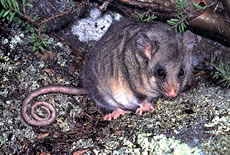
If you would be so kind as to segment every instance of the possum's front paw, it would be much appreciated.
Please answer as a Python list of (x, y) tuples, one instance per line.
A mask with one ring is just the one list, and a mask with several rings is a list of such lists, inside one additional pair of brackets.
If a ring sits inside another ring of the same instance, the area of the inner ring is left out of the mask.
[(125, 111), (119, 108), (116, 109), (111, 113), (104, 116), (104, 120), (108, 120), (117, 119), (120, 115), (124, 115), (131, 112), (127, 111)]
[(140, 108), (137, 109), (136, 112), (137, 115), (142, 115), (144, 111), (145, 112), (150, 112), (151, 114), (154, 110), (154, 108), (152, 104), (148, 102), (145, 101), (140, 104)]

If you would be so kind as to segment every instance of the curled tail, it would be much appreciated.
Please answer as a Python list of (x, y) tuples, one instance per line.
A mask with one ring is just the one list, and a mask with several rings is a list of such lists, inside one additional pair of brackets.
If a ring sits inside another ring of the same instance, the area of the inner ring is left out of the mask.
[[(50, 104), (44, 101), (36, 102), (31, 106), (31, 118), (27, 113), (27, 109), (29, 104), (32, 99), (40, 95), (50, 93), (61, 93), (75, 95), (83, 95), (87, 94), (86, 90), (82, 88), (78, 88), (63, 86), (46, 86), (48, 87), (43, 87), (36, 90), (30, 93), (24, 100), (22, 104), (21, 113), (22, 117), (25, 121), (27, 124), (35, 126), (46, 126), (51, 124), (55, 121), (56, 117), (56, 111), (54, 107)], [(46, 118), (42, 118), (35, 113), (35, 109), (38, 105), (39, 106), (44, 110), (46, 111), (48, 115)]]

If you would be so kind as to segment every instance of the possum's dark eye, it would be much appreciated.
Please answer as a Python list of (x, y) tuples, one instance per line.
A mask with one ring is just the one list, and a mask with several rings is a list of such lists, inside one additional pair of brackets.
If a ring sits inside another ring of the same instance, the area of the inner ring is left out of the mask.
[(166, 72), (163, 67), (159, 66), (156, 66), (155, 71), (155, 76), (160, 79), (164, 79), (166, 76)]
[(185, 73), (184, 69), (181, 68), (178, 74), (178, 78), (183, 78), (185, 74)]

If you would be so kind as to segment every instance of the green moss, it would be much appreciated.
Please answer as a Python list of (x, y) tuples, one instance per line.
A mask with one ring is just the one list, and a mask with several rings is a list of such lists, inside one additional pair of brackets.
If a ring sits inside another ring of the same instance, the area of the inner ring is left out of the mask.
[(221, 136), (217, 136), (210, 138), (210, 140), (205, 142), (202, 144), (202, 148), (206, 154), (213, 155), (217, 155), (221, 154), (225, 155), (230, 154), (230, 136), (228, 135), (223, 135)]
[(96, 154), (98, 154), (111, 153), (115, 155), (124, 154), (147, 155), (151, 154), (152, 155), (164, 154), (165, 155), (169, 154), (180, 155), (198, 155), (202, 154), (202, 151), (196, 147), (192, 148), (190, 147), (186, 144), (182, 143), (174, 138), (168, 138), (164, 135), (162, 134), (154, 136), (150, 133), (142, 133), (138, 135), (137, 134), (137, 139), (135, 138), (134, 137), (133, 141), (129, 140), (126, 138), (118, 138), (122, 141), (116, 141), (116, 140), (106, 143), (105, 146), (106, 149), (99, 149), (101, 150), (95, 149), (92, 151)]
[(204, 142), (202, 146), (206, 153), (209, 154), (220, 154), (218, 153), (225, 154), (229, 154), (230, 152), (230, 135), (229, 137), (230, 129), (230, 109), (225, 109), (227, 110), (220, 115), (215, 116), (212, 122), (205, 124), (205, 125), (207, 132), (214, 136), (211, 137), (210, 140), (206, 142)]

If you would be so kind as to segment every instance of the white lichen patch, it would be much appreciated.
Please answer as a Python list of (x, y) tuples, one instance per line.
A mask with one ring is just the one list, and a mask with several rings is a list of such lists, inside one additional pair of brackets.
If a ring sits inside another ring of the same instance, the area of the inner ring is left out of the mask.
[(222, 134), (230, 133), (230, 116), (229, 118), (230, 113), (229, 112), (230, 110), (228, 109), (228, 113), (227, 111), (226, 116), (221, 116), (223, 117), (218, 116), (214, 116), (216, 117), (212, 120), (213, 121), (207, 124), (205, 124), (205, 127), (210, 128), (215, 128), (215, 130), (211, 130), (210, 133), (217, 135)]
[[(0, 110), (0, 112), (2, 112), (0, 119), (0, 146), (6, 148), (12, 149), (14, 147), (17, 151), (22, 150), (23, 146), (22, 144), (24, 143), (23, 139), (27, 138), (28, 140), (29, 138), (32, 143), (35, 139), (35, 135), (36, 136), (31, 126), (27, 126), (25, 125), (22, 130), (22, 125), (26, 123), (22, 122), (21, 124), (22, 120), (19, 114), (20, 114), (20, 105), (15, 99), (13, 100), (8, 100), (3, 103), (0, 99), (0, 105), (4, 105), (3, 109)], [(1, 148), (0, 150), (1, 152)]]
[(163, 134), (152, 137), (154, 138), (150, 138), (151, 136), (151, 134), (141, 134), (139, 135), (138, 136), (138, 142), (142, 148), (144, 148), (143, 152), (147, 154), (149, 153), (147, 152), (151, 152), (151, 154), (164, 154), (185, 155), (193, 154), (194, 155), (199, 155), (203, 152), (200, 150), (196, 147), (192, 148), (190, 147), (186, 144), (182, 143), (174, 138), (168, 138), (164, 135)]
[(10, 42), (9, 41), (8, 39), (3, 39), (2, 42), (3, 45), (5, 45)]
[(21, 33), (17, 35), (16, 35), (11, 39), (10, 44), (10, 48), (13, 49), (14, 49), (17, 44), (19, 43), (19, 44), (23, 42), (24, 35), (25, 34)]
[(15, 68), (12, 60), (9, 58), (10, 54), (9, 52), (6, 56), (3, 51), (0, 51), (0, 59), (2, 62), (0, 64), (0, 70), (10, 72), (12, 72), (14, 69)]
[(85, 42), (87, 43), (88, 41), (93, 40), (98, 41), (105, 33), (112, 23), (113, 20), (119, 20), (121, 17), (121, 15), (117, 14), (118, 13), (114, 14), (114, 18), (111, 14), (107, 14), (103, 15), (102, 14), (99, 9), (95, 8), (91, 10), (90, 13), (89, 17), (84, 19), (79, 20), (76, 24), (72, 26), (72, 31), (71, 29), (72, 34), (76, 35), (78, 36), (80, 41)]
[(75, 150), (75, 149), (79, 148), (80, 145), (80, 148), (84, 149), (85, 148), (89, 148), (94, 146), (94, 143), (92, 139), (90, 138), (86, 140), (83, 140), (81, 139), (75, 142), (73, 142), (71, 151)]
[(56, 42), (58, 43), (54, 44), (54, 47), (57, 46), (61, 48), (63, 48), (63, 44), (60, 42)]
[(56, 119), (57, 123), (57, 125), (60, 129), (61, 128), (62, 131), (65, 132), (69, 132), (70, 130), (70, 126), (68, 125), (68, 121), (66, 120), (62, 121), (64, 120), (62, 118), (58, 118)]
[[(168, 138), (164, 135), (162, 134), (154, 136), (150, 133), (142, 133), (138, 135), (137, 136), (137, 140), (135, 141), (136, 140), (131, 141), (123, 137), (123, 138), (119, 139), (123, 142), (111, 141), (105, 145), (106, 149), (107, 150), (99, 150), (95, 149), (92, 151), (96, 154), (102, 154), (109, 153), (113, 152), (114, 155), (125, 154), (146, 155), (175, 155), (200, 155), (204, 153), (201, 150), (196, 147), (190, 147), (186, 144), (174, 138)], [(115, 149), (118, 148), (120, 149)]]

